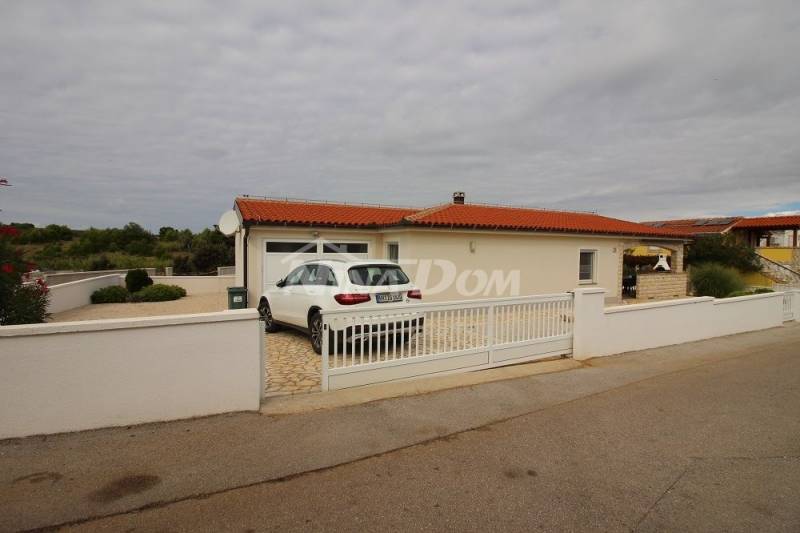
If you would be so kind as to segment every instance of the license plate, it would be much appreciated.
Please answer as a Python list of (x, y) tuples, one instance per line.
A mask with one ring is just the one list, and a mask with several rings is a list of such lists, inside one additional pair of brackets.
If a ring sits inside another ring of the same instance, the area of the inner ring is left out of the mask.
[(402, 301), (402, 293), (380, 293), (376, 295), (376, 302), (379, 303), (397, 302)]

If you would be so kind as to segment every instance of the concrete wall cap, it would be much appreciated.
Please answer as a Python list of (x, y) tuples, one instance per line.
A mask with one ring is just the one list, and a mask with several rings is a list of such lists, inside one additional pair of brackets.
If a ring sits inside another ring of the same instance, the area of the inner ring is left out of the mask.
[(714, 304), (717, 305), (733, 303), (747, 300), (768, 299), (772, 298), (783, 297), (784, 292), (774, 292), (772, 293), (768, 293), (749, 295), (719, 299), (715, 299)]
[(172, 276), (164, 275), (154, 275), (149, 277), (154, 280), (171, 280), (190, 279), (188, 280), (196, 279), (200, 279), (204, 280), (209, 279), (213, 280), (222, 279), (233, 279), (236, 275), (170, 275)]
[(595, 287), (591, 288), (579, 288), (573, 289), (572, 293), (579, 294), (597, 294), (604, 293), (602, 294), (609, 292), (604, 288)]
[(82, 332), (155, 327), (173, 325), (207, 323), (246, 320), (256, 320), (259, 316), (257, 309), (242, 309), (209, 313), (172, 315), (116, 319), (108, 319), (68, 322), (4, 326), (0, 326), (0, 337), (13, 337), (31, 335), (41, 335)]
[(116, 278), (120, 278), (125, 277), (121, 274), (115, 274), (107, 274), (63, 283), (61, 283), (49, 287), (50, 290), (60, 290), (67, 287), (81, 285), (96, 281), (101, 279)]
[(706, 297), (701, 297), (685, 298), (660, 302), (645, 303), (641, 304), (624, 305), (605, 309), (605, 314), (622, 313), (650, 309), (662, 308), (685, 305), (691, 305), (715, 301), (713, 297), (708, 296)]

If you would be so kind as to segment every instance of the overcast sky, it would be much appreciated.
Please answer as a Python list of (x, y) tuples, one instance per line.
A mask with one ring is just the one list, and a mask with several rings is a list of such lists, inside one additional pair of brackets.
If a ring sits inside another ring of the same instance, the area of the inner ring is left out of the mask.
[(800, 209), (800, 6), (795, 0), (516, 2), (375, 2), (225, 1), (85, 2), (0, 1), (0, 173), (14, 185), (0, 188), (0, 220), (64, 223), (77, 227), (120, 225), (132, 220), (154, 229), (162, 225), (198, 228), (213, 225), (239, 194), (422, 206), (448, 201), (453, 190), (466, 190), (467, 201), (588, 210), (634, 220), (700, 215), (756, 213)]

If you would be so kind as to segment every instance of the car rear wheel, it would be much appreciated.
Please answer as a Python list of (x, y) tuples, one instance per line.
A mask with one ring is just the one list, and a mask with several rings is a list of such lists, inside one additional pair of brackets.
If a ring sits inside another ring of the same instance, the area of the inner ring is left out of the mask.
[(270, 333), (274, 333), (280, 330), (280, 326), (276, 324), (272, 315), (270, 306), (266, 300), (262, 300), (259, 304), (258, 311), (264, 323), (265, 332)]
[(322, 315), (318, 312), (314, 312), (309, 320), (309, 331), (312, 347), (315, 353), (320, 354), (322, 353), (322, 341), (323, 337), (322, 324)]

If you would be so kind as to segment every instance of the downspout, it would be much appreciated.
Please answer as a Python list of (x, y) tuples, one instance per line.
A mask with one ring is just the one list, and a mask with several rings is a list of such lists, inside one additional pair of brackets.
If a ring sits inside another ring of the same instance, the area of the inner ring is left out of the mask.
[[(247, 292), (248, 286), (248, 251), (249, 229), (249, 224), (245, 223), (243, 225), (244, 232), (243, 235), (243, 285)], [(249, 307), (249, 300), (248, 305)]]

